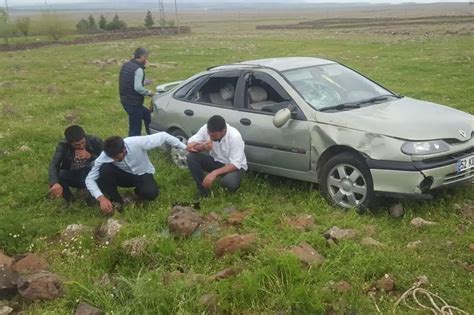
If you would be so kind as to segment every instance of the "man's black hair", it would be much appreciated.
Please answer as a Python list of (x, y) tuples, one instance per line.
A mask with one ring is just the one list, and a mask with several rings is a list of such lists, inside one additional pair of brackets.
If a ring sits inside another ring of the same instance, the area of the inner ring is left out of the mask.
[(85, 133), (83, 129), (83, 128), (78, 125), (72, 125), (67, 128), (66, 129), (64, 133), (65, 138), (68, 143), (72, 144), (73, 142), (77, 142), (85, 138)]
[(141, 48), (137, 48), (134, 52), (134, 59), (138, 59), (143, 56), (148, 56), (148, 54), (149, 54), (147, 49), (143, 48), (139, 47)]
[(225, 129), (226, 127), (226, 123), (223, 117), (219, 115), (215, 115), (211, 117), (210, 117), (207, 123), (207, 127), (208, 131), (213, 132), (221, 131)]
[(106, 139), (103, 144), (103, 150), (110, 158), (114, 158), (124, 151), (125, 147), (124, 141), (122, 137), (117, 136), (113, 136)]

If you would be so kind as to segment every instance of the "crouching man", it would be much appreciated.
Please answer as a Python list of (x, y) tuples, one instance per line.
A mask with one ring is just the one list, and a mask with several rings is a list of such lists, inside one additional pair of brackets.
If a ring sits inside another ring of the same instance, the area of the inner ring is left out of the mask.
[[(208, 197), (210, 188), (216, 179), (220, 177), (220, 184), (230, 192), (234, 192), (240, 187), (243, 171), (247, 170), (247, 162), (244, 150), (245, 146), (239, 131), (226, 123), (223, 117), (215, 115), (208, 120), (207, 124), (200, 128), (198, 132), (188, 140), (187, 150), (189, 153), (187, 159), (188, 167), (197, 187), (199, 196), (197, 197)], [(207, 171), (207, 175), (203, 174)], [(209, 152), (209, 154), (202, 153)]]
[(171, 146), (183, 149), (187, 147), (176, 138), (164, 132), (160, 132), (152, 135), (123, 138), (116, 136), (111, 137), (105, 140), (102, 153), (96, 160), (89, 174), (86, 179), (86, 185), (92, 195), (99, 201), (101, 210), (103, 214), (111, 214), (114, 209), (112, 202), (117, 203), (120, 210), (123, 206), (124, 200), (118, 191), (118, 187), (134, 187), (134, 192), (139, 200), (153, 200), (157, 198), (159, 194), (159, 189), (154, 177), (155, 169), (151, 163), (148, 156), (147, 151), (159, 147), (165, 143)]
[[(82, 189), (86, 188), (85, 179), (91, 168), (91, 163), (102, 153), (102, 140), (94, 136), (86, 134), (82, 127), (75, 125), (67, 127), (64, 133), (65, 139), (59, 142), (57, 146), (49, 167), (49, 183), (51, 195), (56, 198), (63, 197), (67, 208), (74, 201), (74, 197), (69, 187)], [(92, 203), (95, 199), (88, 198), (88, 204)]]

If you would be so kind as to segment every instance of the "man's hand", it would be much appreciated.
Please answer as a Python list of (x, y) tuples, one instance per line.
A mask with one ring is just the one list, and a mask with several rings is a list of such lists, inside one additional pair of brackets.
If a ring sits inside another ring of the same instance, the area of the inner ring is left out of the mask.
[(54, 183), (50, 188), (50, 193), (51, 193), (53, 197), (58, 198), (62, 196), (63, 194), (63, 187), (58, 183)]
[(186, 147), (186, 150), (191, 153), (197, 153), (199, 152), (196, 147), (199, 143), (188, 143)]
[(111, 202), (103, 195), (96, 199), (99, 201), (101, 210), (104, 215), (107, 215), (112, 213), (113, 211), (113, 206)]
[(91, 154), (89, 152), (84, 149), (80, 150), (76, 150), (75, 153), (76, 158), (81, 159), (89, 160), (91, 158)]
[(204, 179), (202, 183), (202, 186), (207, 189), (211, 189), (210, 188), (215, 180), (217, 179), (217, 175), (213, 172), (212, 172), (208, 174), (207, 175)]
[(203, 146), (203, 150), (206, 151), (211, 151), (213, 147), (213, 143), (212, 140), (209, 140), (207, 141), (202, 144)]

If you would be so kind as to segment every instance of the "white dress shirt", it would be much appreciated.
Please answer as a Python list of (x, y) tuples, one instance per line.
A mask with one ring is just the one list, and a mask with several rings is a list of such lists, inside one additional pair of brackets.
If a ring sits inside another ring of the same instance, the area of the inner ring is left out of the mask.
[(112, 163), (120, 169), (131, 174), (138, 175), (142, 175), (146, 173), (153, 174), (155, 173), (155, 168), (151, 163), (148, 156), (147, 151), (160, 146), (165, 143), (172, 146), (182, 149), (186, 149), (186, 145), (180, 142), (177, 138), (172, 136), (165, 132), (160, 132), (152, 135), (144, 136), (127, 137), (124, 140), (126, 150), (126, 154), (123, 160), (118, 163), (104, 153), (103, 151), (94, 162), (94, 164), (85, 181), (87, 188), (94, 197), (97, 198), (103, 194), (100, 190), (96, 182), (99, 177), (99, 170), (103, 163)]
[[(224, 137), (219, 141), (213, 141), (212, 148), (210, 154), (215, 160), (224, 164), (233, 164), (238, 169), (247, 170), (247, 160), (244, 151), (245, 145), (240, 133), (237, 129), (227, 124), (227, 131)], [(189, 139), (187, 143), (200, 142), (198, 143), (209, 141), (210, 137), (207, 130), (207, 124), (200, 128), (198, 132)]]

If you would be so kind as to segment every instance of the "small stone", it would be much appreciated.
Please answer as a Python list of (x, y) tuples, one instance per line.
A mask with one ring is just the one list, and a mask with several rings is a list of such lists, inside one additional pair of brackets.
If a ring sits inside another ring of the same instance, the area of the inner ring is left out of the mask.
[(20, 295), (24, 298), (28, 300), (34, 301), (39, 300), (53, 300), (60, 297), (64, 294), (63, 284), (57, 275), (47, 271), (42, 271), (40, 272), (34, 273), (21, 278), (20, 279), (18, 284), (18, 288)]
[(29, 253), (20, 257), (13, 263), (12, 268), (15, 271), (19, 273), (32, 273), (41, 271), (45, 271), (49, 270), (49, 265), (46, 260), (42, 257), (36, 254)]
[(418, 248), (422, 243), (421, 240), (416, 240), (418, 241), (409, 242), (406, 246), (407, 248), (412, 249)]
[(299, 259), (302, 264), (309, 266), (317, 266), (321, 264), (324, 260), (325, 258), (316, 251), (312, 246), (305, 242), (301, 242), (298, 246), (292, 246), (288, 252), (294, 255)]
[(390, 274), (386, 274), (376, 282), (376, 288), (382, 290), (386, 292), (390, 292), (394, 290), (395, 288), (395, 282), (393, 278)]
[(0, 300), (6, 299), (10, 299), (16, 295), (18, 291), (17, 286), (19, 280), (19, 276), (18, 273), (8, 268), (2, 267), (0, 267)]
[(217, 241), (215, 249), (215, 253), (217, 257), (222, 257), (223, 255), (230, 254), (234, 253), (238, 251), (247, 251), (256, 240), (256, 234), (246, 234), (242, 235), (236, 234), (232, 234), (221, 238)]
[(234, 226), (238, 226), (242, 224), (243, 221), (247, 215), (247, 214), (248, 213), (235, 211), (236, 212), (232, 212), (227, 220), (227, 223)]
[(209, 280), (212, 281), (225, 279), (233, 276), (236, 275), (241, 272), (241, 269), (239, 268), (227, 268), (209, 277)]
[(298, 230), (303, 231), (308, 231), (312, 230), (315, 226), (314, 216), (307, 214), (302, 214), (290, 218), (286, 218), (286, 224), (291, 227)]
[(425, 286), (429, 285), (429, 281), (427, 276), (425, 275), (421, 275), (416, 278), (416, 283), (422, 286)]
[(331, 229), (324, 233), (325, 238), (328, 239), (332, 239), (335, 241), (345, 240), (354, 238), (358, 235), (358, 231), (353, 229), (341, 229), (336, 226), (335, 226), (331, 228)]
[(474, 203), (470, 202), (472, 203), (465, 204), (459, 211), (462, 218), (469, 221), (473, 221), (474, 219)]
[(429, 226), (439, 224), (436, 222), (428, 221), (423, 219), (419, 217), (416, 217), (410, 221), (411, 224), (418, 228), (422, 227), (423, 226)]
[(466, 270), (470, 272), (474, 273), (474, 264), (469, 264), (471, 265), (466, 266)]
[(104, 315), (105, 313), (101, 310), (88, 304), (84, 302), (80, 302), (77, 306), (74, 315)]
[(8, 306), (4, 306), (0, 307), (0, 315), (8, 315), (12, 313), (13, 313), (14, 309)]
[(122, 243), (122, 247), (128, 255), (132, 256), (133, 257), (137, 257), (143, 255), (145, 252), (148, 241), (147, 239), (141, 237), (137, 237), (129, 240), (127, 240)]
[(385, 245), (384, 244), (370, 237), (365, 237), (361, 240), (361, 244), (365, 246), (381, 247)]
[(198, 214), (196, 210), (190, 207), (175, 206), (172, 210), (170, 215), (167, 221), (170, 232), (175, 235), (187, 237), (191, 236), (203, 221), (202, 217)]
[(102, 286), (110, 286), (112, 282), (110, 277), (109, 274), (105, 273), (96, 283), (97, 285)]
[(217, 298), (215, 294), (210, 293), (202, 295), (199, 300), (199, 304), (205, 307), (208, 314), (217, 314), (218, 312), (218, 307)]
[(96, 239), (102, 242), (110, 242), (116, 236), (123, 226), (123, 224), (117, 220), (113, 219), (114, 218), (109, 218), (106, 223), (102, 224), (96, 232), (95, 237), (96, 235)]
[(80, 224), (72, 224), (67, 226), (65, 230), (61, 233), (61, 240), (64, 242), (69, 242), (79, 237), (85, 230), (85, 226), (84, 226)]
[(13, 263), (14, 259), (6, 255), (2, 252), (0, 252), (0, 267), (10, 268)]
[(403, 216), (405, 212), (404, 213), (404, 208), (402, 204), (400, 203), (399, 203), (392, 205), (389, 209), (389, 211), (390, 215), (394, 218), (399, 218)]
[(208, 213), (205, 217), (205, 221), (210, 222), (215, 222), (220, 220), (220, 218), (218, 214), (214, 212), (212, 212)]
[(224, 207), (223, 212), (229, 214), (233, 212), (236, 212), (237, 210), (238, 209), (234, 206), (230, 206), (225, 208)]
[(343, 281), (340, 281), (334, 285), (334, 289), (338, 292), (341, 293), (345, 293), (351, 290), (352, 288), (352, 287), (347, 281), (341, 280)]

